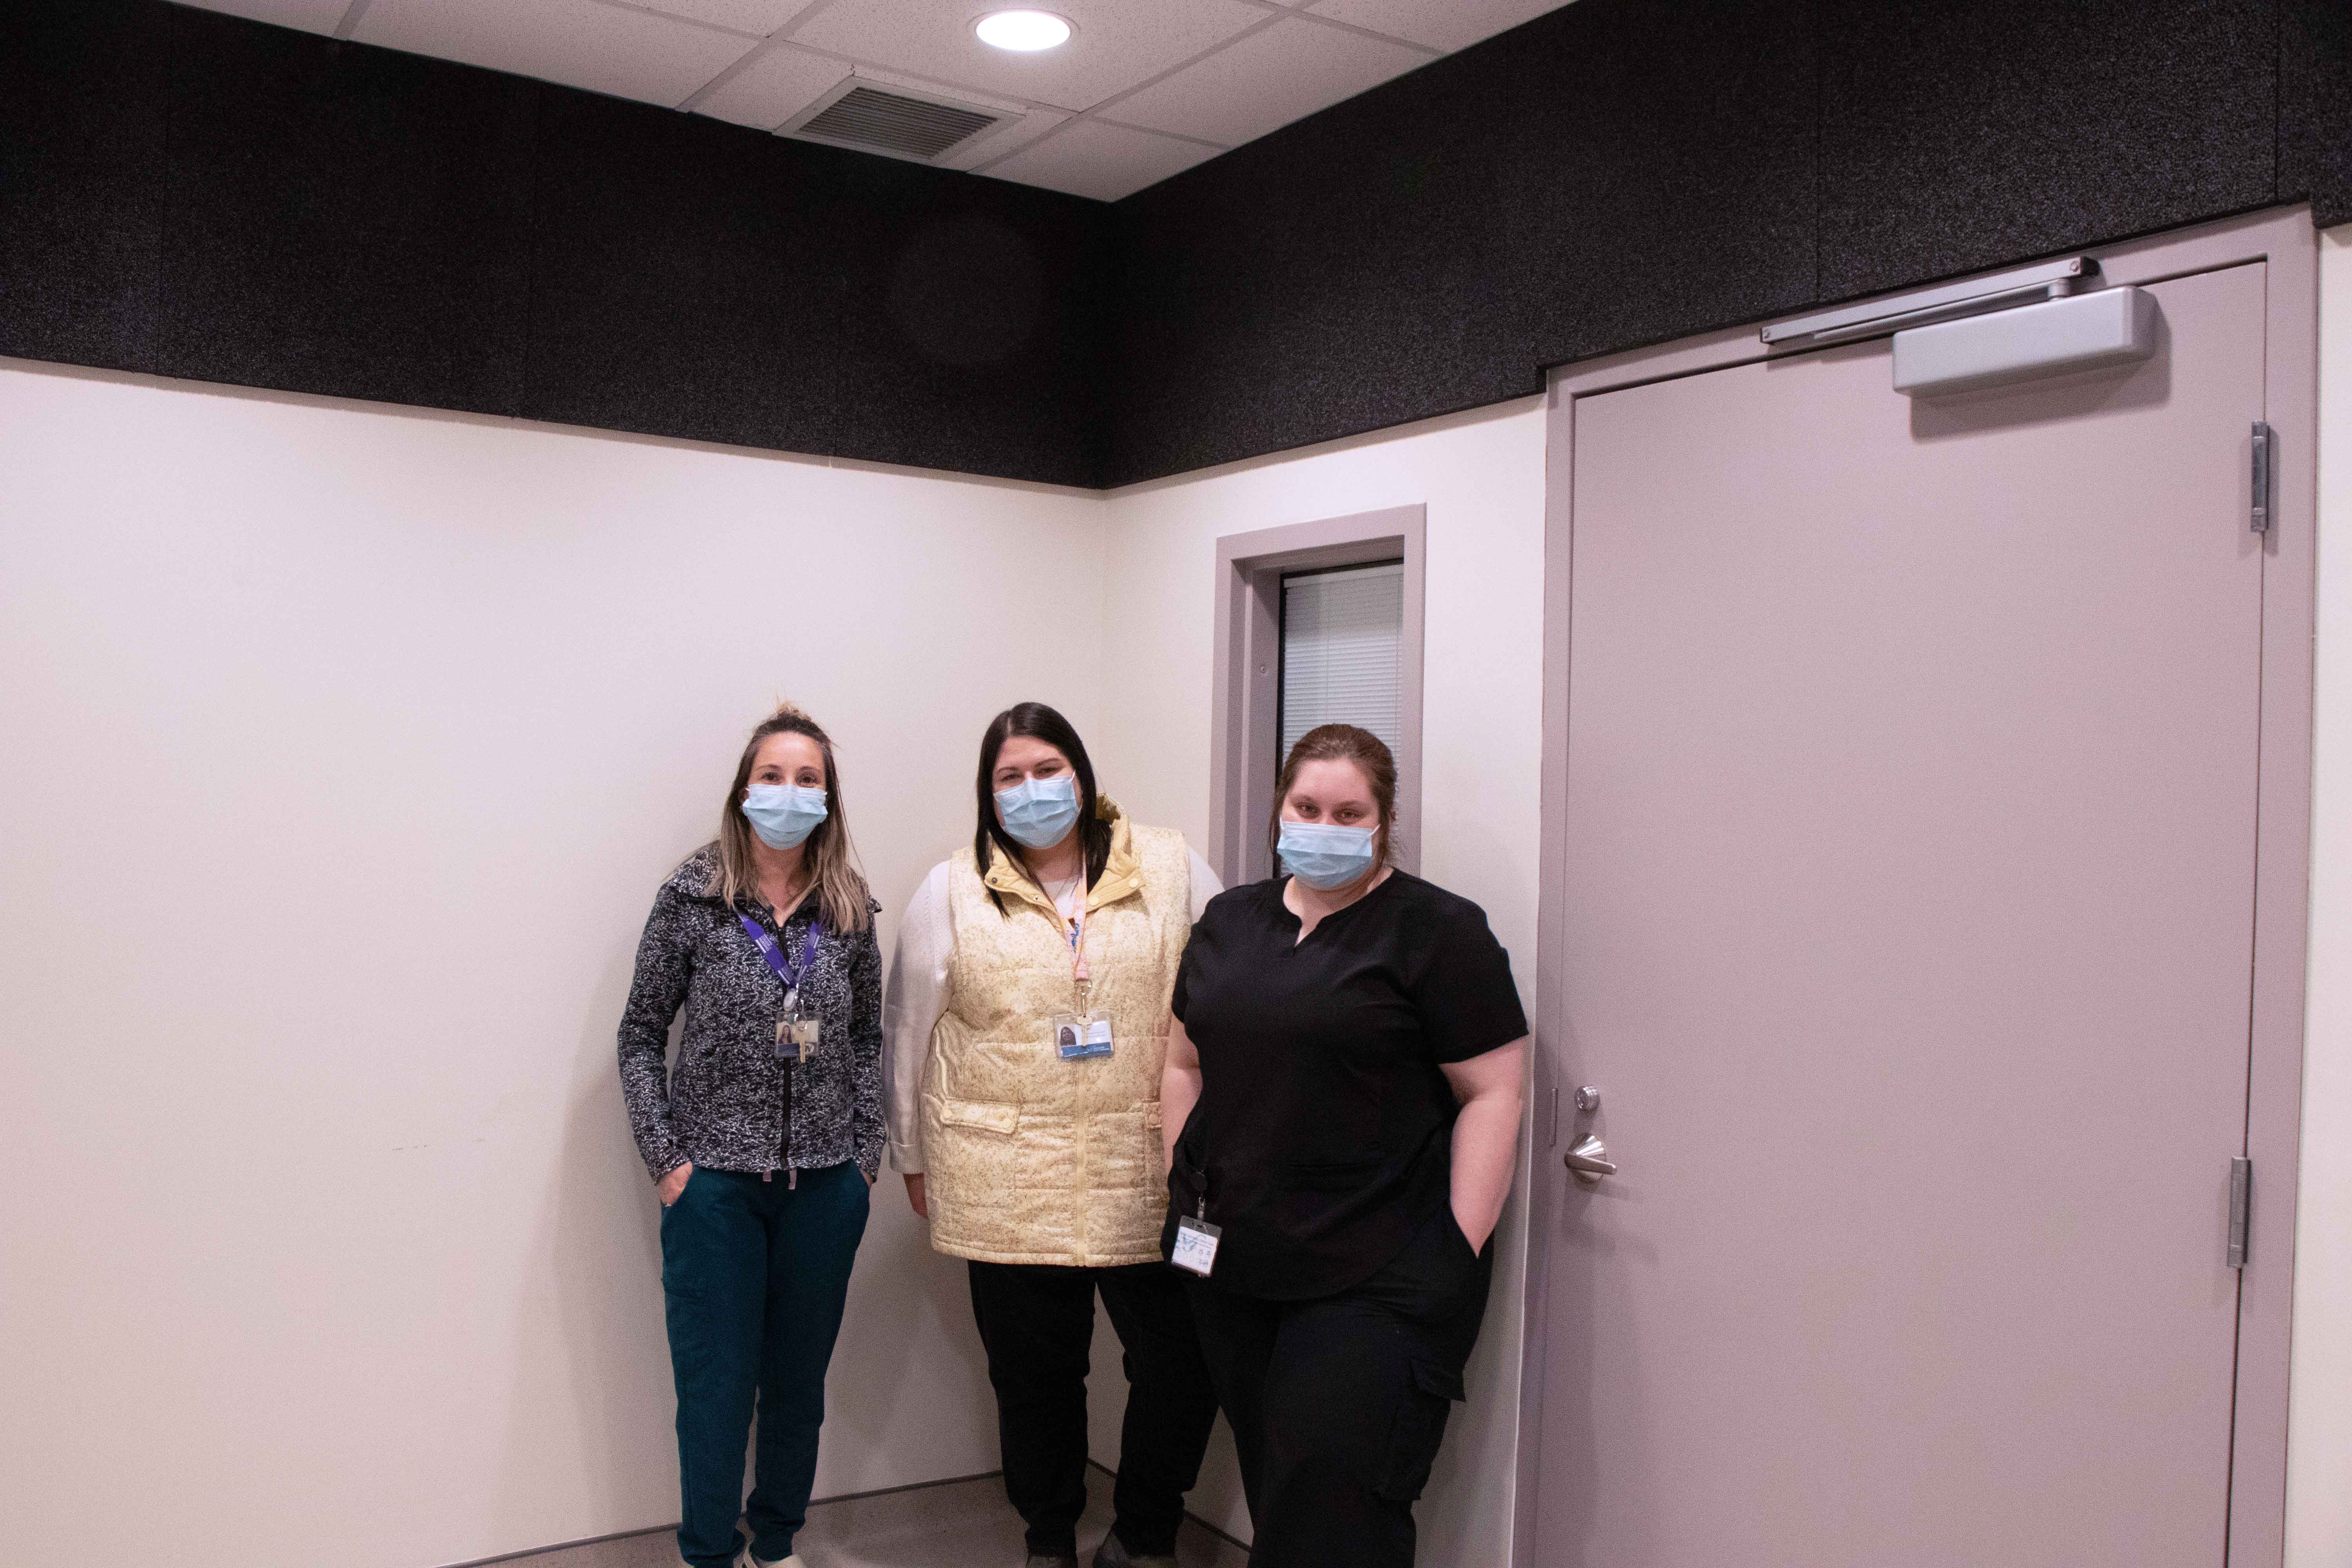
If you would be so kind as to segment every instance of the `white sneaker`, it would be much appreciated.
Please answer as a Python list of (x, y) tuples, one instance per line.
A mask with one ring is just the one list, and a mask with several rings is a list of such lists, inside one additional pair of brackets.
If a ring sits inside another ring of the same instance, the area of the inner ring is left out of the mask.
[(743, 1548), (735, 1563), (735, 1568), (807, 1568), (806, 1563), (795, 1552), (782, 1561), (773, 1563), (756, 1557), (748, 1544)]

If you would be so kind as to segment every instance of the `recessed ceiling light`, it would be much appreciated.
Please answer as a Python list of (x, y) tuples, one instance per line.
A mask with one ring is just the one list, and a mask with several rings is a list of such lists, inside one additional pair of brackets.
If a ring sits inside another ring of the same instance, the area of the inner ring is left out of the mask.
[(974, 31), (982, 42), (1002, 49), (1018, 52), (1036, 52), (1054, 48), (1067, 41), (1073, 31), (1073, 24), (1062, 16), (1037, 10), (1022, 9), (1002, 11), (983, 16), (974, 24)]

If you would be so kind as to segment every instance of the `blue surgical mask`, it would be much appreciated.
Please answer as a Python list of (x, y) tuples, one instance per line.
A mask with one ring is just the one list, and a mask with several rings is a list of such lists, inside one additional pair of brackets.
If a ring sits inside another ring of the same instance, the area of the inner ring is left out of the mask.
[(1320, 890), (1334, 889), (1360, 879), (1374, 865), (1374, 834), (1371, 830), (1338, 825), (1284, 821), (1279, 829), (1278, 853), (1284, 866), (1303, 882)]
[(751, 784), (740, 808), (761, 841), (772, 849), (786, 849), (801, 845), (828, 815), (825, 790), (816, 787), (794, 785)]
[(1061, 842), (1077, 818), (1079, 808), (1076, 780), (1073, 774), (1064, 773), (1044, 778), (1030, 778), (994, 794), (999, 820), (1008, 835), (1025, 847), (1042, 849)]

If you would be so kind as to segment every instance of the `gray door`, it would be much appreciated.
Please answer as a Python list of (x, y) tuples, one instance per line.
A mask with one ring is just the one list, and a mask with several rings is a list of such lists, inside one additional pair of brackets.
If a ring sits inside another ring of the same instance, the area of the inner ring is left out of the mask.
[[(1577, 403), (1568, 739), (1563, 1051), (1571, 1080), (1601, 1088), (1596, 1114), (1563, 1114), (1560, 1142), (1597, 1131), (1621, 1172), (1556, 1205), (1536, 1529), (1546, 1568), (2212, 1567), (2224, 1558), (2238, 1283), (2224, 1259), (2229, 1161), (2245, 1147), (2263, 562), (2244, 522), (2247, 430), (2263, 414), (2264, 268), (2253, 264), (2157, 285), (2166, 346), (2137, 370), (1916, 405), (1892, 392), (1885, 341), (1636, 387)], [(1538, 1154), (1538, 1181), (1568, 1183), (1557, 1152)]]

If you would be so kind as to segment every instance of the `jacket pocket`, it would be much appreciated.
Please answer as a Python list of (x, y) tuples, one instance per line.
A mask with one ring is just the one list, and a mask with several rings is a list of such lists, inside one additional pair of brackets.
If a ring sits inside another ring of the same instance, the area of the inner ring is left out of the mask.
[(1451, 1404), (1465, 1397), (1461, 1375), (1432, 1362), (1414, 1361), (1396, 1415), (1389, 1448), (1375, 1491), (1393, 1501), (1410, 1502), (1419, 1498), (1424, 1489), (1450, 1414)]

